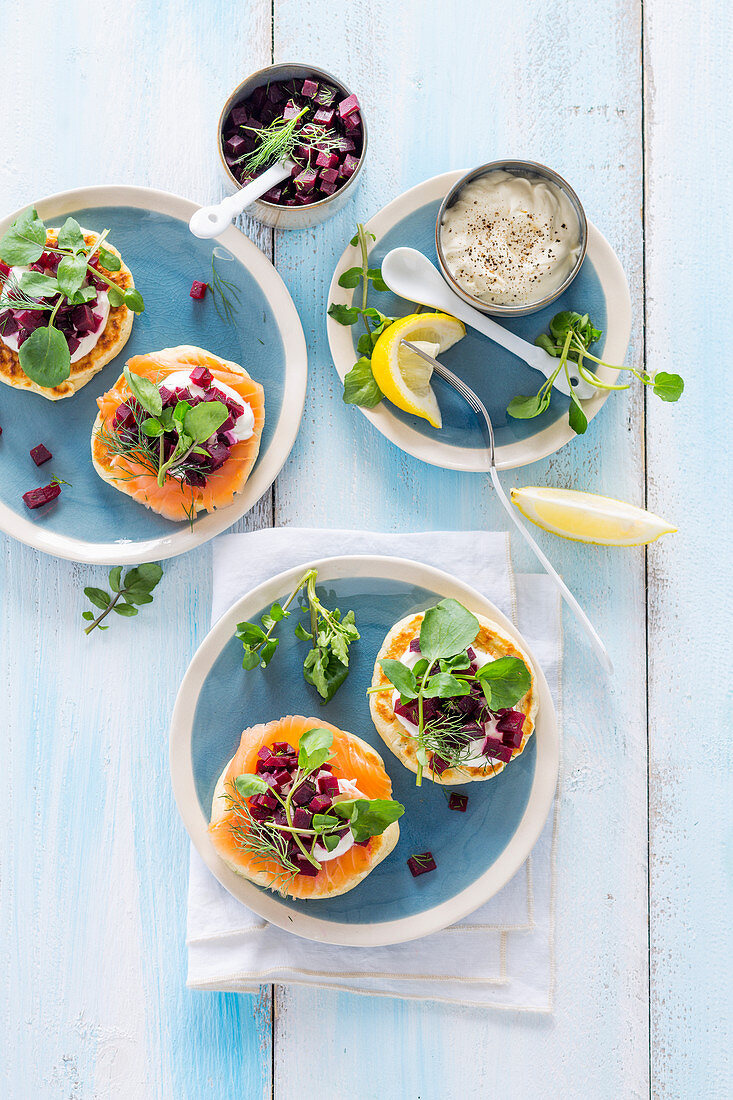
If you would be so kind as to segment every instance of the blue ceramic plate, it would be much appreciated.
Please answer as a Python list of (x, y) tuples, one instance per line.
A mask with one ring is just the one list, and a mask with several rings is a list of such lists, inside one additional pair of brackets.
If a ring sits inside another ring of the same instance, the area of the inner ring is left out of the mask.
[[(301, 675), (305, 644), (294, 639), (292, 628), (280, 631), (280, 647), (267, 670), (242, 671), (242, 645), (234, 636), (236, 623), (258, 617), (275, 600), (284, 600), (310, 564), (280, 574), (243, 597), (218, 622), (198, 650), (181, 685), (172, 720), (171, 767), (176, 802), (193, 841), (211, 871), (233, 895), (266, 920), (312, 940), (344, 944), (378, 945), (403, 941), (432, 933), (466, 916), (495, 894), (523, 863), (539, 835), (551, 805), (558, 771), (558, 740), (554, 708), (544, 676), (537, 666), (539, 708), (535, 734), (522, 755), (493, 779), (450, 788), (470, 794), (466, 814), (448, 810), (448, 790), (426, 780), (418, 789), (414, 777), (384, 745), (372, 724), (366, 696), (376, 655), (389, 629), (399, 619), (449, 596), (496, 622), (526, 649), (526, 644), (509, 621), (479, 593), (437, 569), (403, 559), (365, 556), (332, 558), (312, 564), (318, 569), (320, 593), (343, 609), (353, 609), (361, 638), (351, 649), (351, 673), (332, 701), (324, 706)], [(394, 796), (406, 806), (397, 847), (360, 885), (340, 897), (313, 901), (286, 899), (253, 884), (229, 870), (219, 858), (209, 840), (207, 828), (216, 781), (238, 746), (242, 729), (290, 714), (312, 716), (315, 724), (324, 719), (363, 738), (380, 752), (392, 781)], [(436, 872), (413, 879), (405, 863), (410, 854), (430, 849), (439, 865)]]
[[(106, 186), (67, 192), (39, 202), (36, 207), (47, 225), (57, 224), (71, 214), (87, 229), (110, 229), (110, 241), (119, 249), (145, 300), (146, 310), (134, 320), (131, 336), (119, 355), (73, 396), (54, 403), (36, 394), (0, 385), (0, 529), (41, 550), (77, 561), (123, 564), (173, 556), (195, 547), (237, 521), (268, 490), (292, 448), (303, 412), (308, 358), (299, 317), (283, 281), (263, 253), (233, 226), (216, 241), (198, 240), (187, 228), (195, 203), (163, 192), (123, 186)], [(241, 364), (265, 389), (265, 422), (258, 459), (242, 493), (230, 507), (198, 517), (193, 524), (168, 521), (101, 480), (91, 463), (90, 436), (97, 410), (96, 398), (113, 385), (130, 356), (182, 344), (193, 344)], [(216, 247), (218, 271), (238, 288), (240, 300), (232, 325), (219, 316), (210, 290), (200, 302), (189, 297), (192, 280), (211, 281), (212, 252)], [(21, 499), (26, 490), (48, 483), (52, 473), (70, 483), (52, 505), (30, 512)], [(28, 454), (31, 447), (44, 442), (54, 459), (38, 470)], [(18, 214), (0, 222), (0, 235)]]
[[(507, 416), (506, 407), (514, 395), (536, 393), (543, 377), (517, 357), (470, 328), (465, 336), (440, 359), (475, 390), (489, 411), (495, 431), (497, 466), (508, 470), (548, 456), (575, 436), (567, 423), (568, 398), (554, 389), (550, 405), (542, 417), (519, 421)], [(578, 275), (565, 293), (544, 310), (517, 319), (493, 318), (530, 342), (547, 329), (551, 318), (561, 310), (587, 311), (603, 335), (597, 354), (611, 363), (623, 363), (630, 335), (630, 299), (625, 275), (613, 250), (597, 229), (589, 223), (587, 256)], [(442, 413), (443, 427), (436, 430), (423, 419), (404, 412), (385, 401), (375, 408), (361, 410), (386, 438), (417, 458), (445, 468), (479, 472), (488, 471), (488, 458), (478, 422), (468, 405), (444, 382), (436, 376), (433, 383)], [(435, 222), (442, 199), (465, 172), (451, 172), (431, 179), (404, 193), (366, 223), (366, 228), (377, 237), (369, 254), (375, 266), (396, 246), (410, 246), (422, 251), (437, 266), (435, 247)], [(326, 325), (334, 364), (342, 380), (358, 358), (354, 344), (361, 330), (340, 325), (329, 317)], [(337, 286), (341, 273), (361, 262), (356, 247), (348, 246), (336, 267), (328, 301), (351, 304), (353, 291)], [(414, 311), (414, 305), (390, 293), (371, 292), (370, 303), (389, 316), (403, 316)], [(598, 412), (609, 391), (601, 391), (583, 405), (589, 421)], [(601, 368), (598, 376), (611, 383), (618, 373)]]

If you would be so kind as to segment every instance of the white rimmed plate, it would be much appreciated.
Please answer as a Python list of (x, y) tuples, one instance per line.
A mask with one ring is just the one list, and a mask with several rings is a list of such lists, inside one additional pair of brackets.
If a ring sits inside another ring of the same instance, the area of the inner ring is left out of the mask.
[[(376, 655), (387, 631), (400, 618), (450, 596), (493, 620), (528, 649), (515, 627), (491, 602), (447, 573), (406, 559), (372, 556), (346, 556), (320, 560), (279, 574), (245, 595), (217, 622), (199, 648), (181, 684), (173, 713), (170, 741), (171, 776), (177, 805), (194, 845), (211, 871), (233, 896), (271, 923), (314, 941), (371, 946), (405, 941), (433, 933), (465, 917), (494, 895), (519, 869), (539, 836), (551, 806), (558, 773), (558, 734), (554, 707), (544, 675), (535, 660), (539, 706), (535, 732), (523, 754), (492, 780), (450, 788), (470, 796), (466, 814), (448, 810), (446, 789), (427, 781), (417, 789), (414, 776), (387, 749), (371, 723), (366, 696)], [(405, 805), (397, 848), (356, 888), (340, 897), (315, 901), (286, 900), (233, 873), (218, 856), (207, 833), (215, 781), (239, 744), (242, 729), (290, 714), (323, 719), (360, 735), (381, 753), (393, 784), (393, 796)], [(344, 611), (352, 607), (362, 638), (351, 647), (349, 676), (331, 702), (324, 706), (301, 675), (305, 644), (294, 639), (292, 618), (279, 631), (280, 647), (267, 670), (242, 671), (242, 645), (234, 636), (237, 622), (255, 619), (274, 601), (284, 599), (309, 567), (318, 568), (318, 590)], [(439, 869), (413, 880), (405, 862), (411, 853), (431, 850)]]

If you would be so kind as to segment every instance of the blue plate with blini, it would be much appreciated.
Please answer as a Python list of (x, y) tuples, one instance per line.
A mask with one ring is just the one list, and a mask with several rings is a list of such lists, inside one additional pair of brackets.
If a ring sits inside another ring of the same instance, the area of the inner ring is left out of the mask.
[[(217, 622), (196, 653), (179, 690), (171, 725), (170, 760), (175, 800), (192, 841), (210, 870), (232, 895), (269, 922), (308, 939), (337, 944), (376, 946), (406, 941), (433, 933), (467, 916), (494, 895), (519, 870), (539, 836), (551, 806), (557, 780), (559, 751), (556, 717), (547, 683), (534, 658), (539, 704), (535, 732), (524, 752), (492, 779), (449, 789), (470, 795), (466, 814), (449, 810), (447, 789), (427, 780), (418, 789), (415, 778), (385, 746), (371, 722), (367, 696), (376, 655), (389, 629), (400, 619), (450, 597), (495, 622), (533, 656), (516, 628), (491, 602), (447, 573), (407, 559), (365, 556), (344, 556), (308, 563), (278, 575), (244, 596)], [(396, 849), (351, 891), (338, 897), (314, 900), (286, 899), (235, 874), (222, 862), (207, 835), (216, 780), (238, 747), (243, 729), (294, 714), (325, 720), (364, 739), (381, 754), (393, 786), (393, 797), (405, 805)], [(306, 645), (289, 629), (280, 629), (280, 646), (267, 669), (242, 670), (242, 646), (235, 636), (237, 622), (257, 619), (275, 600), (283, 602), (306, 570), (317, 568), (319, 595), (331, 606), (354, 610), (361, 638), (350, 647), (350, 674), (330, 702), (324, 705), (301, 674)], [(437, 871), (413, 879), (405, 862), (410, 855), (430, 849), (437, 863)]]
[[(237, 521), (269, 489), (293, 446), (302, 415), (307, 377), (307, 352), (300, 320), (287, 288), (267, 257), (233, 226), (213, 242), (196, 239), (187, 224), (197, 204), (164, 192), (128, 186), (101, 186), (62, 193), (34, 204), (47, 226), (59, 225), (70, 215), (88, 230), (110, 229), (109, 239), (119, 250), (145, 300), (145, 311), (134, 319), (131, 336), (119, 354), (73, 396), (54, 402), (31, 392), (0, 385), (0, 530), (46, 553), (83, 562), (129, 564), (175, 556), (201, 544)], [(92, 466), (90, 440), (99, 397), (115, 383), (130, 356), (190, 343), (243, 366), (264, 388), (265, 420), (259, 455), (245, 487), (230, 506), (178, 523), (165, 519), (103, 481)], [(193, 280), (212, 283), (212, 255), (220, 275), (234, 286), (231, 323), (210, 290), (198, 301), (189, 297)], [(67, 483), (55, 502), (30, 512), (21, 499), (24, 492), (48, 482), (53, 474)], [(28, 451), (41, 442), (51, 451), (54, 458), (38, 470)], [(20, 213), (0, 221), (0, 236)]]
[[(514, 395), (537, 393), (544, 376), (481, 334), (468, 327), (466, 336), (441, 356), (441, 361), (470, 385), (484, 403), (492, 419), (496, 442), (496, 465), (501, 469), (517, 468), (550, 455), (575, 437), (567, 419), (568, 399), (554, 388), (550, 406), (540, 417), (527, 420), (512, 419), (505, 411)], [(587, 313), (603, 334), (593, 353), (611, 363), (624, 363), (631, 331), (630, 291), (620, 261), (600, 231), (589, 222), (587, 252), (581, 269), (566, 291), (547, 308), (523, 317), (494, 319), (529, 342), (548, 329), (551, 318), (563, 309)], [(435, 430), (426, 420), (400, 410), (384, 399), (377, 407), (359, 409), (383, 435), (401, 449), (423, 461), (452, 470), (488, 472), (489, 460), (480, 425), (470, 407), (449, 385), (434, 375), (432, 381), (441, 410), (443, 427)], [(370, 250), (370, 266), (378, 266), (389, 250), (403, 245), (420, 250), (437, 266), (434, 225), (442, 200), (466, 172), (457, 170), (427, 180), (394, 199), (364, 225), (376, 238)], [(342, 381), (359, 356), (355, 347), (361, 328), (344, 326), (327, 317), (327, 332), (334, 364)], [(354, 291), (338, 286), (338, 278), (351, 267), (360, 265), (359, 248), (349, 245), (338, 262), (329, 291), (329, 302), (351, 305)], [(415, 312), (415, 305), (390, 293), (370, 290), (369, 303), (388, 316), (399, 317)], [(610, 391), (600, 390), (582, 405), (589, 421), (597, 414)], [(618, 372), (602, 366), (597, 372), (603, 381), (614, 382)]]

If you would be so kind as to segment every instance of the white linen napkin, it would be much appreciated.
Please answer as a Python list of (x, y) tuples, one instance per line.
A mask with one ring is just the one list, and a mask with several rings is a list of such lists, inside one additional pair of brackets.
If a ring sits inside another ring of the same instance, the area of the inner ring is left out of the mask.
[[(268, 924), (227, 893), (191, 848), (188, 908), (188, 987), (207, 990), (254, 991), (264, 982), (318, 985), (369, 994), (551, 1012), (554, 986), (554, 858), (557, 800), (540, 839), (527, 863), (497, 895), (461, 923), (420, 940), (376, 949), (315, 944)], [(245, 534), (224, 535), (214, 540), (212, 623), (247, 591), (275, 573), (318, 558), (351, 553), (408, 557), (442, 568), (480, 590), (518, 624), (542, 666), (558, 707), (561, 655), (561, 613), (557, 591), (547, 576), (513, 576), (508, 533), (442, 532), (396, 534), (292, 528), (276, 528)]]

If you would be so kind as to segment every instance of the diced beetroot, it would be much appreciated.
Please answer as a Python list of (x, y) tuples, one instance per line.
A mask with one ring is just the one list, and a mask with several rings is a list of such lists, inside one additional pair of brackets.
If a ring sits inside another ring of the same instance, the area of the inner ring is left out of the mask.
[(468, 796), (465, 794), (454, 793), (449, 796), (449, 809), (461, 812), (466, 812), (468, 801)]
[(228, 458), (230, 454), (230, 448), (225, 444), (221, 443), (217, 441), (214, 443), (208, 443), (204, 446), (210, 456), (211, 460), (209, 467), (212, 472), (221, 467)]
[(255, 109), (259, 110), (263, 107), (266, 97), (266, 90), (265, 86), (258, 86), (253, 92), (250, 97), (250, 102)]
[(421, 652), (420, 648), (419, 637), (411, 640), (409, 648), (409, 651), (415, 653), (419, 653)]
[(360, 136), (361, 130), (361, 119), (358, 113), (349, 116), (343, 120), (343, 126), (346, 134), (352, 136), (355, 140)]
[(275, 742), (272, 746), (272, 751), (276, 754), (294, 754), (295, 750), (288, 742)]
[(52, 458), (52, 453), (41, 443), (31, 449), (30, 454), (31, 457), (37, 466), (41, 466), (45, 462)]
[(19, 327), (18, 323), (12, 312), (9, 310), (0, 315), (0, 331), (4, 336), (9, 336), (17, 332)]
[(335, 88), (326, 84), (321, 84), (315, 98), (315, 100), (320, 106), (327, 107), (331, 106), (335, 101), (337, 93)]
[(470, 694), (463, 696), (457, 697), (451, 700), (453, 707), (468, 717), (472, 717), (479, 713), (482, 705), (480, 700), (475, 696)]
[(311, 79), (305, 79), (302, 86), (301, 93), (305, 98), (314, 99), (317, 95), (319, 88), (318, 83)]
[(123, 402), (118, 406), (113, 419), (113, 427), (115, 430), (131, 428), (135, 425), (135, 417), (132, 410), (128, 404)]
[(9, 274), (11, 269), (9, 265), (0, 260), (0, 276), (5, 277)]
[(267, 761), (273, 758), (275, 754), (274, 754), (269, 746), (263, 746), (257, 751), (257, 756), (258, 760)]
[(272, 815), (272, 819), (275, 824), (280, 825), (288, 825), (287, 818), (285, 812), (282, 808), (278, 808)]
[(82, 335), (94, 332), (97, 326), (95, 316), (91, 307), (87, 304), (80, 304), (73, 308), (71, 312), (71, 318), (76, 331)]
[(500, 717), (497, 723), (497, 730), (502, 733), (507, 732), (521, 732), (523, 728), (525, 717), (524, 713), (514, 710), (508, 710)]
[(23, 328), (28, 332), (34, 331), (35, 329), (44, 325), (46, 320), (46, 316), (42, 311), (22, 310), (17, 312), (15, 316), (19, 326)]
[(484, 740), (481, 751), (485, 756), (508, 763), (512, 757), (512, 748), (506, 745), (501, 741), (487, 735)]
[(38, 508), (54, 500), (60, 495), (61, 489), (60, 485), (54, 483), (46, 486), (29, 491), (23, 494), (22, 498), (27, 506), (31, 509)]
[(302, 108), (292, 101), (289, 101), (283, 110), (282, 116), (285, 121), (289, 121), (295, 119), (301, 114)]
[(473, 739), (482, 738), (485, 734), (485, 729), (483, 725), (476, 721), (471, 722), (466, 722), (462, 727), (462, 733)]
[(337, 169), (333, 168), (325, 168), (320, 171), (320, 185), (321, 190), (324, 190), (324, 184), (331, 185), (336, 188), (339, 176)]
[(313, 190), (318, 177), (318, 172), (310, 167), (299, 172), (294, 179), (294, 183), (297, 190), (302, 193)]
[(355, 94), (352, 94), (339, 103), (338, 108), (339, 117), (343, 120), (352, 115), (353, 113), (358, 111), (360, 107), (358, 99)]
[(322, 194), (328, 196), (336, 192), (338, 186), (337, 183), (324, 180), (319, 182), (319, 189)]
[(279, 82), (275, 81), (268, 85), (266, 95), (268, 101), (272, 104), (277, 104), (282, 102), (286, 98), (286, 94)]
[(247, 108), (243, 105), (240, 105), (233, 108), (230, 114), (230, 120), (233, 125), (238, 127), (245, 126), (249, 123), (250, 116)]
[(213, 375), (208, 369), (202, 366), (196, 366), (191, 372), (190, 378), (193, 384), (206, 389), (210, 387), (213, 381)]
[(339, 162), (338, 155), (332, 152), (327, 152), (322, 150), (318, 152), (315, 162), (317, 167), (326, 168), (334, 168)]
[(292, 818), (293, 824), (296, 828), (303, 829), (307, 829), (311, 828), (312, 822), (312, 814), (306, 809), (300, 806), (298, 806), (293, 813)]
[(410, 701), (403, 705), (398, 699), (394, 705), (394, 710), (396, 714), (404, 718), (415, 725), (418, 725), (418, 705), (416, 701)]
[(308, 805), (309, 810), (314, 813), (324, 813), (332, 806), (332, 799), (324, 794), (319, 794), (312, 798)]
[(67, 344), (69, 348), (70, 355), (74, 354), (80, 345), (81, 341), (76, 337), (72, 335), (67, 335), (66, 338)]
[(225, 445), (231, 448), (237, 441), (234, 431), (228, 430), (223, 432), (219, 431), (219, 438)]
[(516, 730), (514, 731), (504, 731), (502, 734), (502, 742), (513, 749), (517, 749), (521, 746), (523, 738), (522, 730)]
[(328, 127), (332, 126), (334, 121), (335, 111), (333, 108), (320, 107), (313, 115), (313, 122), (316, 124)]
[(353, 175), (357, 168), (359, 163), (359, 158), (348, 152), (341, 166), (340, 173), (344, 177), (349, 178)]
[(310, 877), (316, 877), (319, 872), (302, 853), (298, 852), (292, 855), (292, 861), (298, 868), (298, 873)]
[(320, 776), (317, 781), (318, 791), (321, 794), (325, 794), (333, 797), (339, 793), (339, 782), (337, 778), (331, 775), (327, 775), (325, 776)]
[(262, 200), (277, 204), (280, 200), (282, 195), (282, 187), (278, 186), (274, 186), (262, 195)]
[(231, 158), (236, 159), (244, 155), (247, 151), (247, 143), (243, 135), (239, 134), (235, 134), (224, 143), (224, 151)]
[(195, 280), (192, 284), (190, 291), (190, 297), (197, 300), (203, 299), (206, 293), (208, 283)]
[(270, 774), (271, 774), (273, 784), (278, 790), (282, 790), (291, 780), (291, 773), (286, 769), (282, 768)]
[(444, 771), (448, 769), (449, 763), (441, 757), (433, 753), (431, 760), (431, 768), (434, 773), (438, 775), (442, 775)]
[(314, 784), (307, 780), (299, 784), (292, 794), (291, 799), (296, 806), (305, 805), (311, 802), (316, 793)]
[(407, 864), (413, 876), (417, 877), (425, 873), (435, 870), (437, 866), (431, 852), (428, 851), (423, 853), (417, 854), (412, 856), (407, 860)]
[(270, 810), (265, 807), (257, 805), (251, 805), (250, 803), (249, 810), (250, 814), (255, 821), (265, 821), (269, 819), (271, 815)]
[(356, 145), (353, 139), (347, 136), (343, 136), (339, 138), (338, 148), (342, 153), (355, 152), (356, 150)]

